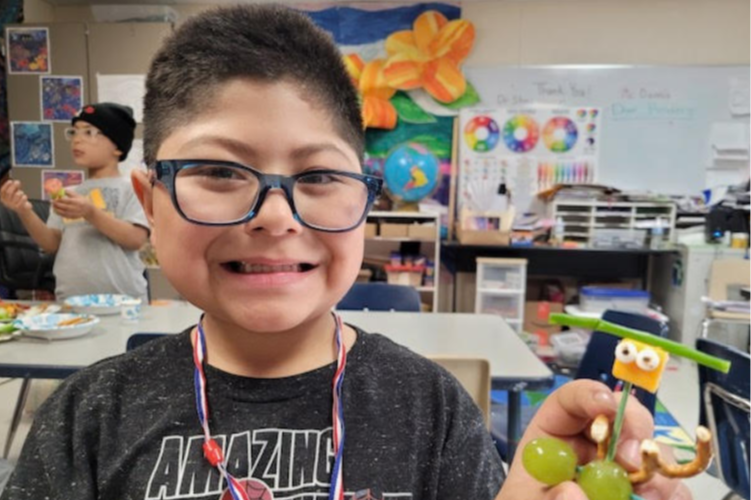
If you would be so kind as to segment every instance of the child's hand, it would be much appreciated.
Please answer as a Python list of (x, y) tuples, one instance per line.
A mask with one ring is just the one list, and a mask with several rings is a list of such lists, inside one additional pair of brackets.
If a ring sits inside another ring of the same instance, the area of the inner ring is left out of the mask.
[(69, 219), (88, 218), (93, 212), (96, 209), (89, 199), (71, 190), (66, 190), (64, 197), (53, 201), (52, 206), (56, 213), (62, 217)]
[(20, 181), (14, 180), (9, 180), (0, 189), (0, 201), (4, 206), (13, 211), (18, 213), (33, 210), (32, 205), (27, 196), (22, 189)]
[[(596, 459), (596, 447), (585, 435), (591, 421), (602, 413), (612, 420), (615, 415), (619, 397), (603, 384), (589, 380), (577, 380), (563, 386), (548, 397), (529, 425), (519, 445), (507, 479), (496, 500), (516, 499), (535, 500), (588, 500), (582, 490), (574, 482), (566, 482), (553, 487), (547, 487), (528, 475), (521, 462), (521, 454), (527, 442), (542, 436), (552, 436), (568, 442), (579, 456), (580, 465)], [(639, 448), (641, 440), (653, 438), (654, 424), (651, 414), (631, 396), (627, 405), (616, 461), (630, 472), (638, 469), (641, 459)], [(688, 488), (679, 481), (656, 475), (653, 479), (636, 487), (634, 492), (647, 500), (688, 500), (692, 498)]]

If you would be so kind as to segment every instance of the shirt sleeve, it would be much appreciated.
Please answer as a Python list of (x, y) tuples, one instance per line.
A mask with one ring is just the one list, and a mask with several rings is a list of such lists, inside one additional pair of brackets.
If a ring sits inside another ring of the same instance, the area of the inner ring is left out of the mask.
[(479, 409), (463, 389), (457, 387), (458, 394), (452, 409), (452, 414), (440, 466), (439, 499), (471, 498), (492, 500), (498, 495), (505, 476), (500, 457), (492, 441), (490, 434)]

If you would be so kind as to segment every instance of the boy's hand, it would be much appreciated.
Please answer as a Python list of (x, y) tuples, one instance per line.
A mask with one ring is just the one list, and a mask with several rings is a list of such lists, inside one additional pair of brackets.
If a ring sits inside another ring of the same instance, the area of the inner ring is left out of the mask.
[(56, 213), (62, 217), (69, 219), (88, 218), (96, 209), (89, 199), (71, 190), (65, 190), (66, 196), (52, 202), (52, 206)]
[[(615, 415), (620, 394), (615, 396), (606, 385), (590, 380), (577, 380), (564, 385), (549, 396), (530, 423), (520, 443), (508, 476), (496, 500), (516, 499), (535, 500), (588, 500), (582, 491), (574, 482), (566, 482), (554, 487), (547, 487), (528, 475), (521, 462), (522, 449), (530, 440), (543, 436), (552, 436), (568, 442), (580, 457), (580, 465), (596, 459), (596, 447), (585, 435), (589, 425), (596, 416), (603, 414), (612, 420)], [(654, 424), (651, 414), (634, 398), (630, 396), (626, 409), (624, 423), (615, 460), (630, 472), (638, 469), (641, 462), (639, 448), (641, 440), (653, 438)], [(653, 479), (636, 487), (634, 492), (647, 500), (690, 500), (692, 497), (687, 487), (679, 481), (656, 475)]]
[(0, 189), (0, 201), (4, 206), (13, 211), (19, 213), (32, 210), (32, 205), (27, 196), (22, 189), (20, 181), (16, 180), (9, 180)]

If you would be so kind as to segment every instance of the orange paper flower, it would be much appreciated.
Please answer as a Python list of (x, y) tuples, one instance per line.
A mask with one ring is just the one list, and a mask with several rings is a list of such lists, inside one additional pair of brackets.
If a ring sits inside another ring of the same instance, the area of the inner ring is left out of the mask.
[(457, 20), (449, 21), (439, 11), (426, 11), (415, 20), (412, 31), (407, 30), (394, 33), (387, 38), (385, 47), (389, 57), (383, 69), (385, 79), (389, 86), (401, 90), (408, 90), (423, 88), (438, 101), (445, 103), (454, 102), (466, 92), (466, 81), (460, 70), (461, 65), (471, 50), (475, 36), (474, 26), (466, 20)]
[(384, 60), (379, 58), (365, 64), (357, 54), (351, 54), (344, 57), (345, 65), (354, 84), (358, 89), (362, 97), (362, 115), (364, 128), (395, 129), (397, 120), (397, 112), (389, 100), (396, 93), (396, 89), (392, 88), (386, 83), (383, 72)]

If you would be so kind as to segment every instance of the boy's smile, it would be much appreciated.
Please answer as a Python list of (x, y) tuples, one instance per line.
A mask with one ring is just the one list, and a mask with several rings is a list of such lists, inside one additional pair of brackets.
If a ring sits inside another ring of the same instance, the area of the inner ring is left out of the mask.
[[(186, 299), (206, 311), (207, 318), (249, 332), (284, 332), (309, 329), (318, 323), (334, 334), (328, 313), (352, 285), (360, 268), (364, 242), (362, 226), (343, 233), (328, 233), (306, 228), (295, 218), (285, 194), (279, 189), (270, 190), (254, 219), (239, 225), (212, 227), (191, 223), (178, 214), (164, 185), (156, 184), (153, 190), (153, 211), (146, 208), (152, 222), (154, 244), (164, 273)], [(231, 161), (252, 167), (264, 173), (290, 175), (317, 169), (331, 169), (359, 173), (360, 167), (357, 154), (336, 130), (326, 110), (297, 86), (289, 83), (261, 83), (245, 80), (233, 80), (216, 89), (211, 107), (184, 126), (178, 128), (164, 140), (156, 159), (198, 159)]]

